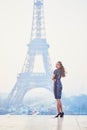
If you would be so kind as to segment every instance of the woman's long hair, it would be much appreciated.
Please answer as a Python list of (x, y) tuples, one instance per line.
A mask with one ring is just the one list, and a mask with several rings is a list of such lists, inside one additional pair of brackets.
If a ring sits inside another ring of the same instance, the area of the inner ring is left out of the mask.
[(67, 76), (64, 74), (66, 73), (65, 70), (64, 66), (63, 66), (61, 61), (56, 62), (60, 64), (61, 71), (62, 69), (61, 76), (63, 77)]

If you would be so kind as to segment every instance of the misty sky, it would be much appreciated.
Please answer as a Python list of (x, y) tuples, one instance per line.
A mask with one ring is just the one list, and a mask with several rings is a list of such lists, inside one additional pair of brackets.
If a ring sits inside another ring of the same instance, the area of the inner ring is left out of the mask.
[[(62, 62), (65, 67), (67, 72), (67, 77), (62, 80), (63, 84), (63, 90), (65, 94), (70, 96), (76, 94), (74, 95), (78, 95), (82, 93), (87, 94), (87, 0), (44, 0), (45, 26), (46, 24), (46, 34), (47, 40), (50, 46), (49, 52), (51, 59), (53, 69), (55, 69), (55, 64), (58, 60), (62, 61)], [(14, 85), (16, 81), (18, 73), (20, 73), (22, 69), (27, 51), (27, 45), (30, 41), (31, 27), (32, 23), (33, 5), (33, 0), (0, 0), (0, 92), (10, 92)]]

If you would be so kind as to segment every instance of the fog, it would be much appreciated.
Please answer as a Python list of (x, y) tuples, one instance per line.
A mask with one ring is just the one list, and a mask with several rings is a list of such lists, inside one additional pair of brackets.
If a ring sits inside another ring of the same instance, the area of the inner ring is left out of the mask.
[[(55, 65), (58, 60), (62, 61), (67, 73), (66, 78), (62, 79), (63, 85), (63, 91), (65, 95), (70, 96), (72, 95), (87, 94), (87, 68), (86, 70), (87, 64), (87, 12), (87, 1), (85, 0), (61, 0), (63, 1), (57, 0), (44, 0), (44, 12), (45, 16), (46, 36), (47, 39), (49, 46), (50, 44), (49, 53), (54, 71)], [(32, 25), (33, 5), (33, 0), (14, 0), (16, 1), (8, 0), (4, 0), (2, 1), (0, 0), (0, 92), (10, 92), (14, 85), (16, 81), (18, 73), (20, 73), (22, 69), (27, 51), (27, 45), (30, 41), (31, 29)]]

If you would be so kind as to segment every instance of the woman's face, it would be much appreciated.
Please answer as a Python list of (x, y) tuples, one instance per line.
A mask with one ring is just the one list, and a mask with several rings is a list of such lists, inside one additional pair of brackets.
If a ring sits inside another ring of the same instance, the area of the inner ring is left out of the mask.
[(61, 65), (58, 63), (56, 63), (56, 68), (61, 68)]

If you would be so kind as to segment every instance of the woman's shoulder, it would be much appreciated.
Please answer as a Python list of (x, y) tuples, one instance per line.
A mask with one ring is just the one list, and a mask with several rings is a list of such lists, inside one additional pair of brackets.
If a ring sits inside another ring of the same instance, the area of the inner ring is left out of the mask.
[(61, 69), (59, 68), (57, 69), (53, 70), (55, 71), (61, 71)]
[(61, 73), (61, 69), (55, 69), (55, 71), (57, 74)]
[(54, 72), (55, 75), (57, 73), (57, 69), (55, 69)]
[(61, 71), (61, 69), (56, 69), (55, 68), (54, 73), (60, 73)]
[(57, 72), (58, 70), (59, 69), (55, 69), (54, 72)]
[(57, 71), (57, 69), (53, 70), (56, 71)]

